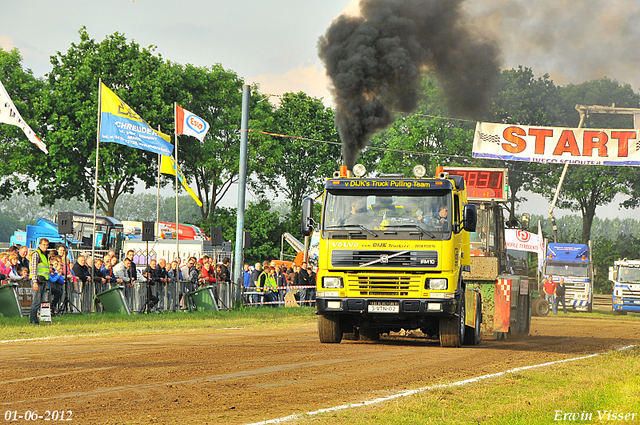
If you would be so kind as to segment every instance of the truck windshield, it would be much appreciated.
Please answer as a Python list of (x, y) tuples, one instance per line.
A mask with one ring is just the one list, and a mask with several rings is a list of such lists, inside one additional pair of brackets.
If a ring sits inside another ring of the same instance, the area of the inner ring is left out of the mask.
[(547, 262), (545, 270), (545, 274), (549, 275), (558, 276), (589, 277), (588, 271), (589, 271), (588, 265), (583, 263), (579, 264), (570, 263), (564, 262), (553, 263), (551, 262)]
[(640, 283), (640, 268), (619, 267), (618, 276), (618, 283)]
[(373, 237), (378, 237), (379, 231), (383, 231), (387, 234), (405, 232), (429, 239), (447, 239), (451, 229), (451, 193), (447, 191), (431, 191), (427, 194), (414, 191), (394, 191), (393, 194), (387, 192), (383, 194), (370, 191), (345, 190), (328, 192), (326, 197), (322, 223), (323, 232), (330, 231), (355, 231)]

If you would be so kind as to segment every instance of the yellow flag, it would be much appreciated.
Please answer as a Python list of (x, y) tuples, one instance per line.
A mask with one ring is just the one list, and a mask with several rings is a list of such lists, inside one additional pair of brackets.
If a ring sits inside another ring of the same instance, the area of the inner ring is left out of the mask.
[[(163, 174), (176, 175), (176, 166), (174, 160), (172, 156), (161, 155), (161, 163), (160, 172)], [(202, 207), (202, 203), (193, 190), (188, 186), (185, 178), (181, 171), (178, 168), (178, 178), (181, 183), (186, 191), (188, 192), (198, 205), (200, 207)]]

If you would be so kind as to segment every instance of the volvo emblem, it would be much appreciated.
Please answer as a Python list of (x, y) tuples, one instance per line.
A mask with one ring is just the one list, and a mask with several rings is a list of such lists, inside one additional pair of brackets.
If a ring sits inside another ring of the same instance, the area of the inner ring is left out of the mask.
[(387, 264), (389, 261), (389, 256), (386, 254), (382, 254), (380, 257), (380, 262), (383, 264)]

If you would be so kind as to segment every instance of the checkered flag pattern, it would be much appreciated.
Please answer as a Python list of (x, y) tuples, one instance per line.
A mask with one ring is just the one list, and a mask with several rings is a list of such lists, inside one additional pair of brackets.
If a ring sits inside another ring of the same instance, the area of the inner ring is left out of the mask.
[(480, 137), (483, 142), (486, 142), (498, 144), (502, 141), (501, 140), (499, 136), (485, 133), (480, 133)]
[(511, 280), (509, 279), (500, 279), (498, 285), (500, 290), (506, 301), (510, 303), (511, 284)]

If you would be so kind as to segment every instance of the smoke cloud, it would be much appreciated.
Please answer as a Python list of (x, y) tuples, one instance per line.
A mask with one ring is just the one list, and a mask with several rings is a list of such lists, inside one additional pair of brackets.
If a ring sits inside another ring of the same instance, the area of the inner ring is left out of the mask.
[(531, 68), (537, 77), (548, 73), (556, 85), (577, 84), (604, 77), (630, 84), (637, 92), (640, 88), (640, 73), (637, 68), (640, 61), (640, 3), (636, 0), (542, 0), (538, 1), (522, 0), (467, 0), (464, 6), (469, 15), (483, 24), (483, 28), (497, 40), (504, 55), (503, 65), (507, 68), (516, 68), (520, 65)]
[(355, 163), (358, 155), (376, 132), (389, 126), (393, 121), (395, 112), (411, 112), (416, 108), (419, 94), (418, 85), (421, 71), (427, 69), (433, 70), (444, 91), (451, 114), (473, 118), (481, 113), (494, 82), (499, 74), (499, 51), (495, 44), (485, 40), (472, 30), (461, 6), (463, 0), (360, 0), (360, 16), (340, 15), (318, 41), (319, 55), (333, 84), (331, 90), (335, 103), (336, 122), (343, 145), (344, 162), (350, 170)]

